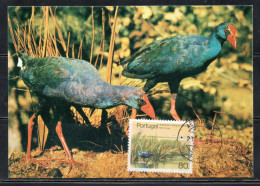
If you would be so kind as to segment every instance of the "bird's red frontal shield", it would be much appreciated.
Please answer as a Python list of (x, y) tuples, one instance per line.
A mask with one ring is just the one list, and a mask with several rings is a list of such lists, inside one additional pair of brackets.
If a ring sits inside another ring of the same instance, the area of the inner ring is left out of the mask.
[(155, 119), (155, 113), (153, 108), (149, 101), (147, 96), (145, 95), (143, 95), (144, 101), (147, 103), (145, 105), (141, 106), (141, 110), (153, 119)]
[(230, 33), (227, 38), (227, 40), (236, 50), (237, 46), (236, 37), (235, 38), (236, 31), (235, 27), (231, 25), (229, 25), (228, 28)]

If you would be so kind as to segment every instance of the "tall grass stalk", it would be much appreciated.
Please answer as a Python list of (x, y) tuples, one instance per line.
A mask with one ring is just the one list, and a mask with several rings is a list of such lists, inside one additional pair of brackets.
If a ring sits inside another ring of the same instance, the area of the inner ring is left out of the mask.
[[(101, 55), (100, 64), (99, 68), (102, 68), (103, 57), (104, 55), (105, 39), (105, 13), (103, 7), (102, 10), (102, 36), (100, 41), (100, 45), (99, 47), (101, 50)], [(99, 52), (96, 58), (95, 65), (93, 66), (97, 67), (97, 64), (100, 54)]]
[(117, 21), (118, 6), (117, 5), (115, 12), (114, 20), (113, 25), (111, 36), (109, 51), (109, 55), (107, 65), (107, 83), (111, 84), (112, 69), (113, 57), (114, 47), (115, 37), (115, 33)]
[(93, 52), (94, 48), (95, 34), (95, 28), (94, 19), (94, 15), (93, 11), (94, 7), (92, 6), (91, 14), (92, 22), (92, 37), (91, 50), (90, 59), (90, 63), (92, 63)]

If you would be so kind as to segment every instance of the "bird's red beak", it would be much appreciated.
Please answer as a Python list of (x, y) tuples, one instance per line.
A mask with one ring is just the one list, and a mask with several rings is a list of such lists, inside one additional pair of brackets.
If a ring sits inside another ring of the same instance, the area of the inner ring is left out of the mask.
[(230, 26), (229, 24), (228, 29), (230, 33), (227, 38), (227, 40), (236, 50), (237, 46), (236, 37), (235, 38), (236, 31), (235, 27), (231, 25)]
[(145, 105), (141, 106), (141, 110), (153, 119), (155, 119), (155, 113), (153, 108), (149, 101), (147, 96), (145, 94), (143, 95), (144, 101), (147, 103)]

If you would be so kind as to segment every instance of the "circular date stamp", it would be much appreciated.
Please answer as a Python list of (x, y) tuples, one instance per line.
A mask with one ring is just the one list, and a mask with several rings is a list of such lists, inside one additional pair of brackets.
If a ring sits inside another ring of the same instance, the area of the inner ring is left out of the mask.
[(192, 162), (196, 163), (200, 163), (208, 161), (213, 157), (217, 155), (220, 151), (222, 146), (222, 135), (221, 131), (218, 126), (214, 123), (214, 125), (212, 125), (212, 129), (209, 129), (205, 127), (205, 122), (199, 122), (201, 123), (195, 125), (192, 121), (185, 121), (180, 128), (178, 132), (177, 139), (179, 147), (179, 151), (182, 156), (186, 159)]

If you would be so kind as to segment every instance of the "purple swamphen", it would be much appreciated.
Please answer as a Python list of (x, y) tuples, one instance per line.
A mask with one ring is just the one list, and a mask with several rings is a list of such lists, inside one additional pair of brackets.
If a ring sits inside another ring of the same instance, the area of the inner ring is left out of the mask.
[(111, 108), (120, 105), (126, 105), (132, 107), (133, 111), (132, 117), (135, 118), (136, 109), (140, 109), (152, 118), (155, 118), (154, 110), (147, 97), (144, 91), (136, 87), (120, 86), (114, 86), (107, 83), (102, 79), (95, 67), (88, 62), (83, 60), (58, 57), (34, 58), (19, 52), (18, 67), (21, 67), (21, 76), (24, 82), (28, 87), (39, 99), (33, 114), (28, 123), (28, 133), (27, 160), (33, 162), (42, 163), (42, 161), (31, 158), (31, 146), (32, 132), (35, 118), (43, 113), (43, 112), (52, 108), (54, 113), (58, 120), (56, 128), (56, 132), (62, 144), (68, 158), (68, 162), (71, 166), (76, 163), (73, 159), (63, 135), (61, 126), (64, 115), (64, 111), (71, 106), (80, 107), (86, 107), (102, 109)]
[(144, 160), (147, 158), (149, 158), (153, 156), (154, 158), (154, 155), (148, 152), (142, 152), (138, 151), (138, 154), (140, 157), (141, 158)]
[(236, 30), (234, 26), (228, 23), (222, 23), (216, 27), (208, 37), (197, 35), (181, 35), (156, 41), (140, 49), (129, 58), (122, 62), (121, 65), (127, 64), (122, 73), (125, 76), (130, 78), (147, 79), (144, 89), (145, 93), (152, 88), (159, 82), (168, 82), (172, 96), (171, 99), (171, 106), (170, 113), (175, 120), (181, 120), (176, 111), (175, 106), (179, 85), (182, 79), (198, 74), (206, 70), (209, 64), (217, 58), (221, 51), (223, 43), (227, 40), (235, 49), (237, 48), (236, 37)]

